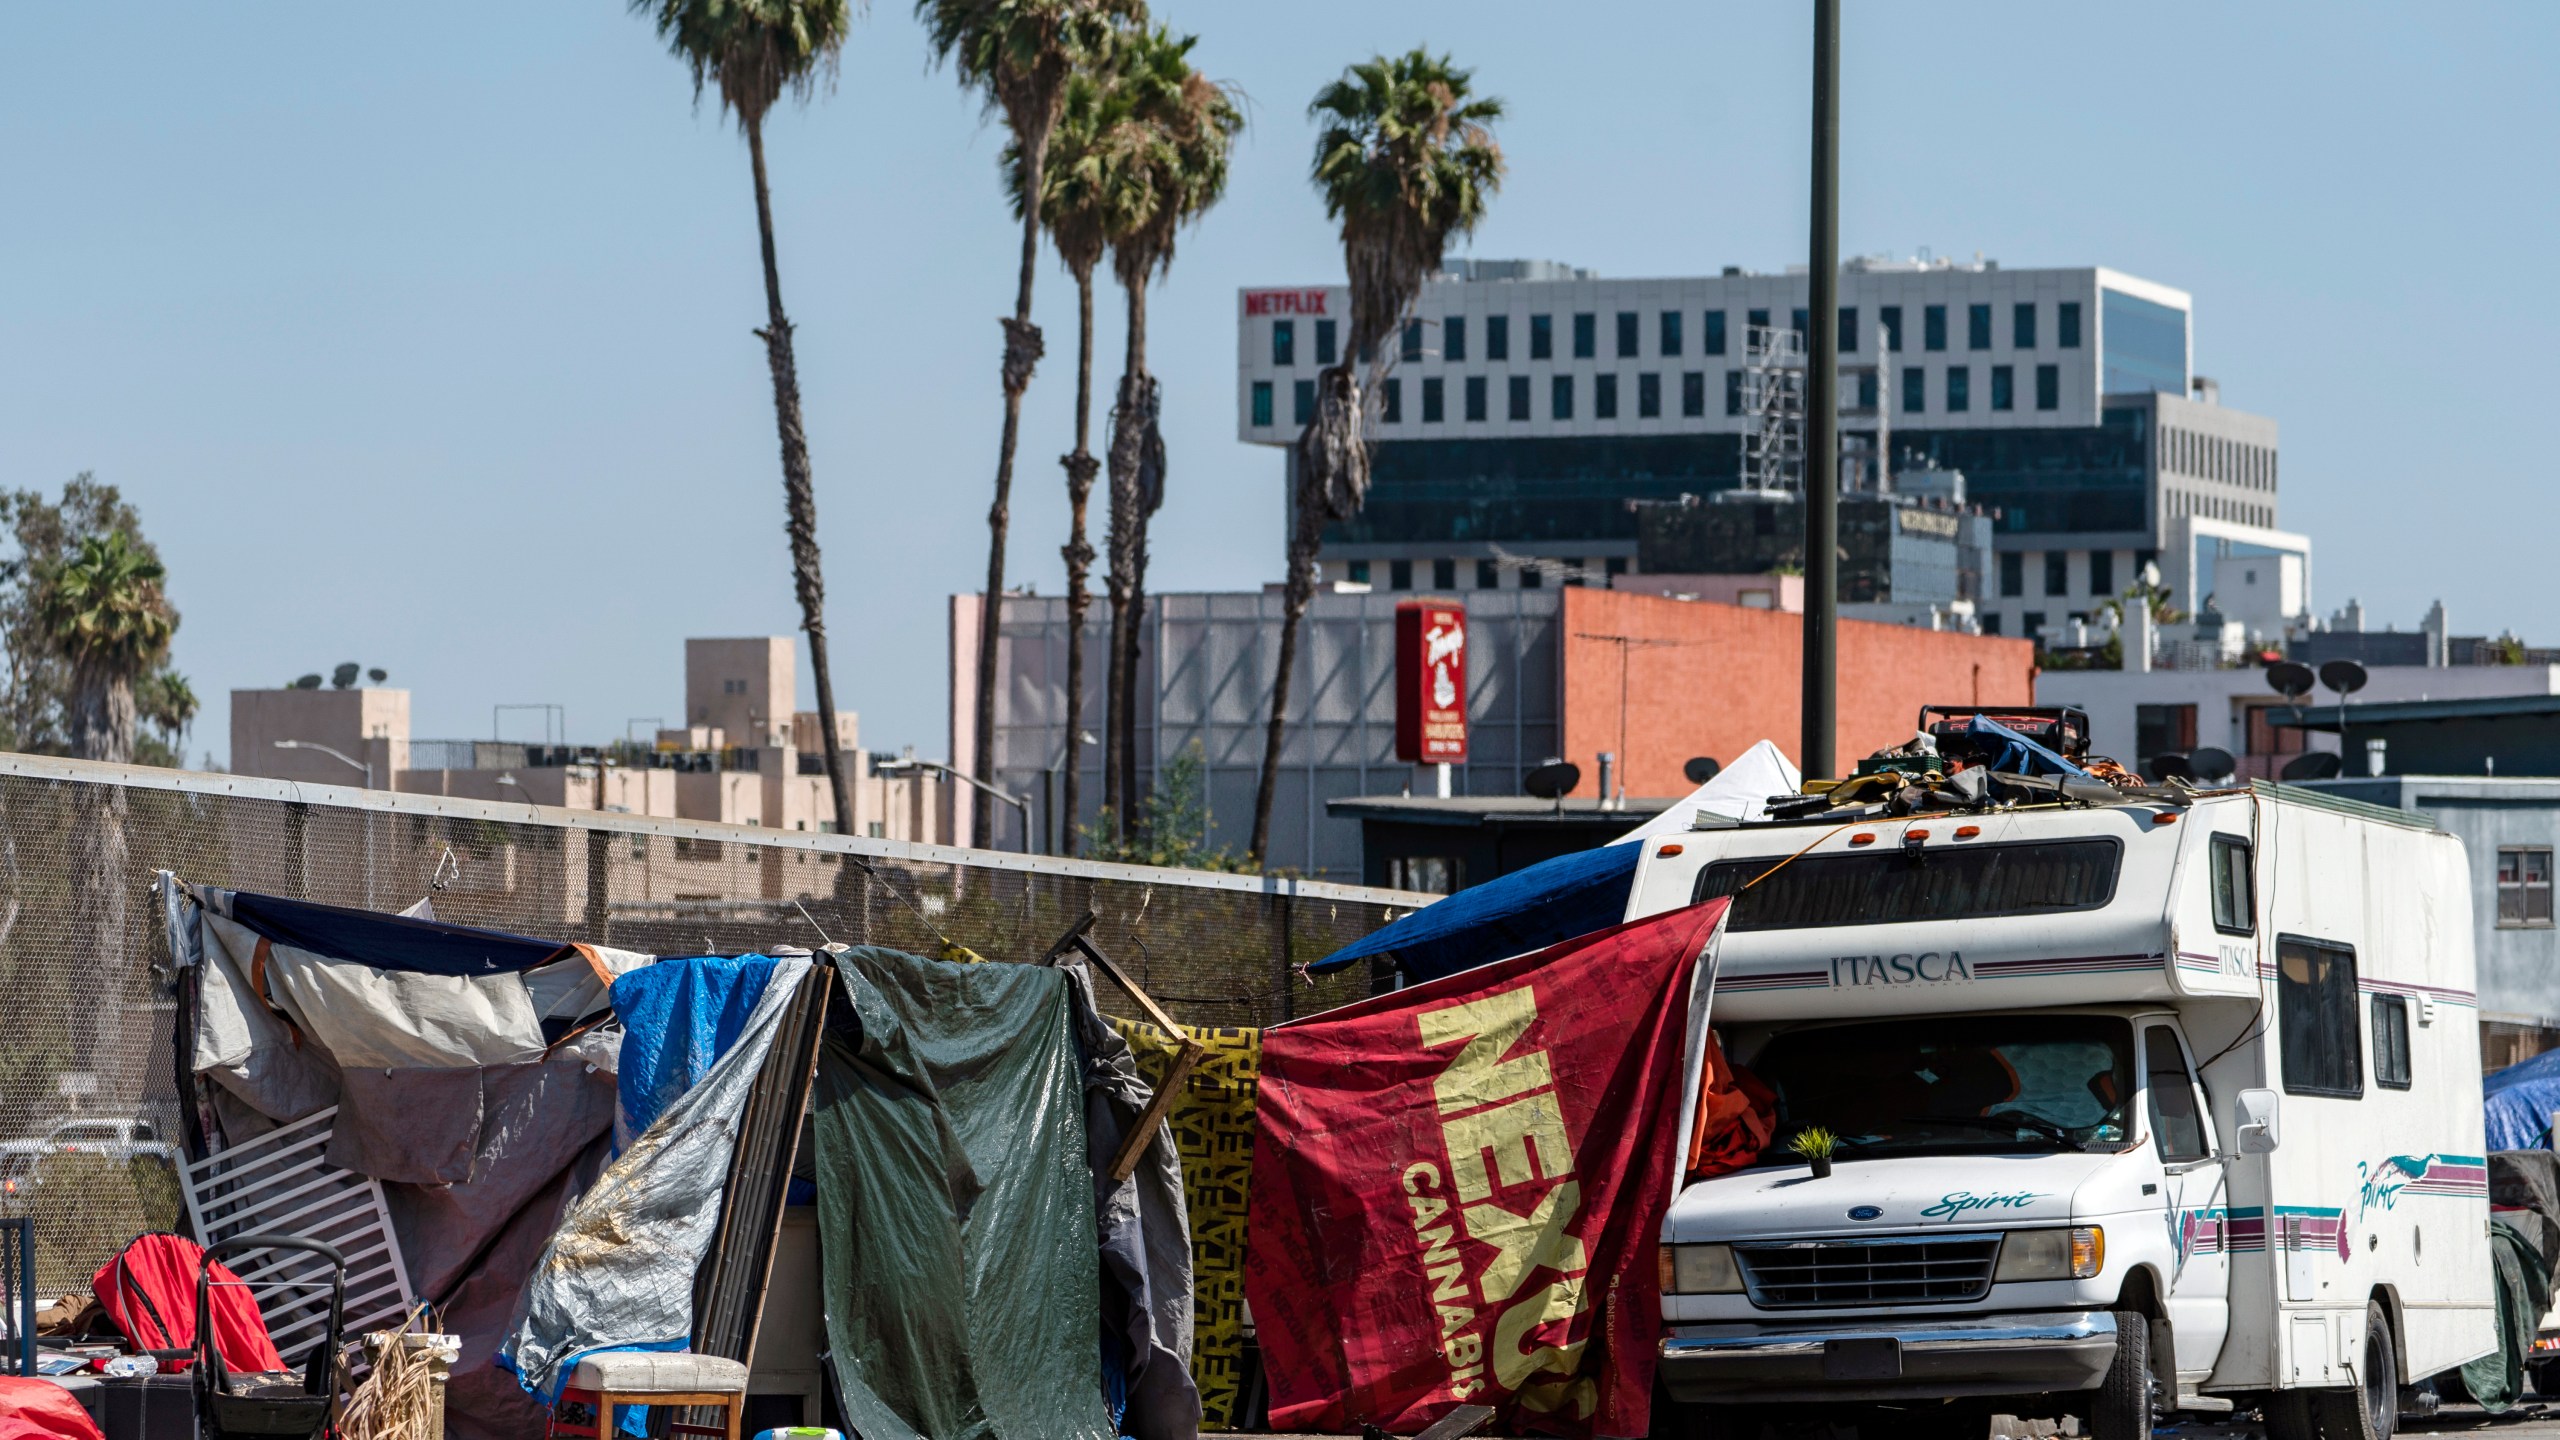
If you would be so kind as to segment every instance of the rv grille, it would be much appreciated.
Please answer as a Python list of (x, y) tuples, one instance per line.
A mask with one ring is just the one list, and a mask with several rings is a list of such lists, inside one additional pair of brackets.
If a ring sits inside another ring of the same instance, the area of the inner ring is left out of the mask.
[(1951, 1303), (1981, 1299), (1989, 1289), (2000, 1240), (1997, 1233), (1967, 1233), (1734, 1246), (1748, 1297), (1761, 1308), (1800, 1308)]

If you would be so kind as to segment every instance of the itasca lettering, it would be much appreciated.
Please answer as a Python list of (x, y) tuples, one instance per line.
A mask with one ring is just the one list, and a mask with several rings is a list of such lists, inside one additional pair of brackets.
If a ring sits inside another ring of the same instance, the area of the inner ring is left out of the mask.
[(1834, 987), (1936, 983), (1974, 978), (1960, 951), (1831, 957), (1831, 982)]

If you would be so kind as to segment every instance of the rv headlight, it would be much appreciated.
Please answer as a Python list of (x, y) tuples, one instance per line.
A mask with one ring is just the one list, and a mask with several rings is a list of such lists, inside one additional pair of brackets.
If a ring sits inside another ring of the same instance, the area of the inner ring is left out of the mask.
[(2012, 1230), (2005, 1237), (1994, 1277), (1995, 1282), (2085, 1279), (2097, 1277), (2104, 1265), (2104, 1239), (2102, 1227), (2088, 1227)]
[(1660, 1245), (1658, 1255), (1658, 1270), (1662, 1291), (1671, 1294), (1739, 1294), (1743, 1288), (1731, 1247), (1719, 1244)]

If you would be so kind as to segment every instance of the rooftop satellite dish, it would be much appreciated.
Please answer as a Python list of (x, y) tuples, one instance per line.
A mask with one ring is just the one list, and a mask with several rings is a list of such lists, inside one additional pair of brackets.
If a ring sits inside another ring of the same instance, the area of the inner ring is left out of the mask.
[(2286, 763), (2280, 773), (2280, 779), (2289, 782), (2324, 780), (2337, 777), (2342, 772), (2342, 758), (2335, 752), (2320, 751), (2301, 754)]
[(2163, 782), (2173, 779), (2194, 779), (2195, 773), (2187, 754), (2175, 752), (2165, 752), (2153, 756), (2147, 764), (2154, 781)]
[(2205, 782), (2223, 780), (2232, 777), (2236, 770), (2236, 760), (2228, 751), (2217, 747), (2202, 747), (2192, 752), (2187, 759), (2196, 779)]
[(2343, 696), (2354, 693), (2364, 687), (2368, 681), (2368, 673), (2360, 663), (2350, 659), (2337, 659), (2324, 663), (2319, 670), (2320, 683)]
[(2272, 688), (2291, 699), (2297, 701), (2312, 690), (2315, 677), (2310, 666), (2298, 662), (2284, 661), (2266, 667), (2266, 679)]
[(1580, 767), (1570, 762), (1558, 760), (1546, 763), (1530, 771), (1523, 779), (1523, 787), (1527, 794), (1540, 799), (1559, 800), (1578, 785), (1581, 775)]
[(1700, 756), (1689, 759), (1683, 766), (1684, 777), (1694, 785), (1703, 785), (1713, 779), (1721, 770), (1720, 762), (1711, 757)]

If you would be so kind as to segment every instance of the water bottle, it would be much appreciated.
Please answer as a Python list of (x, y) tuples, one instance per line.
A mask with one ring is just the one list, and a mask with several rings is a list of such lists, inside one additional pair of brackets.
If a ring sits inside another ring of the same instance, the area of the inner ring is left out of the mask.
[(137, 1354), (126, 1354), (111, 1357), (102, 1363), (101, 1370), (104, 1375), (117, 1378), (156, 1375), (159, 1371), (159, 1363), (153, 1356)]

